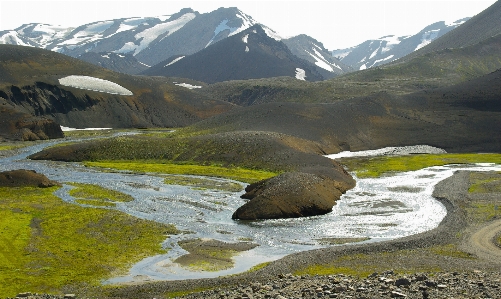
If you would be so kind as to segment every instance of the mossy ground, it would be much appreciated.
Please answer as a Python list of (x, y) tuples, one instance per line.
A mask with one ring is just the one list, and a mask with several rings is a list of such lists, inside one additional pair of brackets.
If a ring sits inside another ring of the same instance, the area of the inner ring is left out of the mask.
[(275, 176), (277, 173), (273, 172), (258, 170), (247, 169), (238, 167), (226, 167), (211, 165), (174, 164), (167, 161), (147, 161), (111, 161), (85, 162), (84, 164), (89, 167), (112, 168), (110, 169), (124, 170), (143, 173), (177, 174), (184, 175), (194, 175), (218, 177), (230, 179), (248, 183), (250, 183)]
[(176, 259), (175, 262), (193, 271), (219, 271), (231, 268), (235, 265), (232, 258), (240, 252), (252, 249), (258, 245), (245, 242), (246, 243), (239, 243), (231, 244), (214, 240), (196, 239), (179, 242), (179, 245), (190, 253)]
[(492, 163), (501, 164), (501, 154), (478, 154), (470, 153), (468, 154), (440, 154), (436, 155), (428, 154), (401, 156), (363, 158), (348, 158), (338, 159), (339, 162), (347, 167), (349, 171), (354, 171), (358, 178), (378, 177), (384, 174), (398, 172), (413, 171), (433, 166), (438, 166), (450, 164)]
[(96, 185), (91, 184), (75, 183), (69, 183), (76, 188), (69, 190), (69, 195), (74, 197), (78, 203), (96, 206), (103, 206), (114, 207), (116, 202), (127, 202), (132, 201), (135, 199), (131, 196), (118, 191), (112, 190)]
[(73, 291), (82, 287), (98, 285), (101, 280), (125, 271), (129, 266), (145, 257), (166, 252), (160, 247), (167, 235), (178, 233), (172, 225), (164, 225), (136, 218), (117, 211), (82, 207), (64, 202), (53, 194), (57, 187), (44, 189), (40, 188), (0, 188), (0, 282), (0, 297), (12, 297), (23, 291), (54, 293), (61, 293), (63, 289)]
[(445, 245), (439, 245), (422, 249), (400, 250), (392, 252), (381, 252), (369, 254), (359, 254), (343, 255), (328, 264), (312, 265), (295, 272), (294, 275), (328, 275), (341, 274), (350, 275), (361, 278), (364, 278), (371, 274), (376, 272), (380, 273), (385, 271), (391, 269), (397, 273), (403, 274), (425, 272), (435, 272), (451, 270), (443, 267), (447, 260), (453, 260), (461, 262), (463, 260), (471, 260), (474, 258), (467, 253), (462, 251), (454, 244), (449, 244)]

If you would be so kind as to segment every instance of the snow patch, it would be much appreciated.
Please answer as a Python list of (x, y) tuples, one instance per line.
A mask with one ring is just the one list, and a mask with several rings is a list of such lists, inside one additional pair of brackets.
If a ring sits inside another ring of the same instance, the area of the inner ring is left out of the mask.
[(435, 39), (437, 38), (440, 31), (439, 29), (435, 30), (431, 30), (424, 33), (423, 34), (421, 39), (421, 43), (418, 45), (414, 51), (424, 47), (429, 44)]
[(338, 58), (336, 59), (342, 60), (348, 56), (355, 48), (354, 47), (345, 49), (334, 50), (331, 52), (333, 57)]
[(447, 152), (442, 149), (427, 145), (414, 145), (416, 146), (392, 147), (388, 147), (380, 149), (354, 152), (347, 151), (341, 152), (337, 154), (327, 155), (325, 156), (331, 159), (336, 159), (348, 157), (370, 157), (374, 156), (397, 155), (425, 154), (442, 154)]
[(229, 34), (228, 36), (231, 36), (239, 33), (253, 26), (253, 25), (257, 23), (249, 16), (240, 11), (239, 10), (240, 14), (236, 14), (236, 17), (240, 18), (242, 21), (242, 25), (238, 28)]
[(175, 83), (175, 85), (183, 87), (190, 89), (193, 89), (202, 88), (202, 86), (193, 85), (186, 83)]
[(110, 130), (113, 128), (89, 128), (79, 129), (73, 128), (62, 126), (60, 126), (62, 131), (64, 132), (73, 131), (80, 131), (97, 130)]
[(215, 28), (213, 37), (212, 38), (205, 47), (206, 49), (212, 43), (219, 33), (225, 30), (229, 30), (230, 32), (230, 34), (234, 31), (238, 29), (237, 27), (230, 27), (226, 24), (230, 21), (227, 19), (223, 20), (222, 20), (219, 25)]
[(295, 74), (296, 79), (305, 81), (306, 79), (306, 74), (305, 70), (304, 70), (300, 68), (296, 68), (296, 76)]
[(274, 40), (281, 41), (283, 39), (279, 34), (270, 28), (265, 26), (262, 26), (262, 27), (267, 35), (271, 38), (276, 39)]
[(391, 36), (387, 36), (382, 38), (383, 41), (386, 41), (386, 45), (382, 48), (381, 53), (382, 54), (383, 54), (389, 51), (395, 47), (397, 45), (401, 43), (401, 39), (399, 37), (392, 35)]
[(245, 34), (247, 35), (243, 36), (242, 41), (247, 44), (248, 42), (248, 40), (249, 34)]
[(81, 43), (89, 43), (97, 41), (104, 37), (104, 32), (111, 27), (114, 23), (114, 21), (105, 21), (101, 22), (97, 22), (89, 25), (83, 29), (79, 31), (74, 33), (72, 38), (65, 41), (59, 44), (60, 46), (69, 45), (77, 45)]
[(125, 95), (133, 95), (133, 93), (127, 89), (115, 83), (110, 81), (88, 76), (82, 76), (72, 75), (59, 79), (59, 83), (64, 86), (74, 87), (80, 89), (96, 91), (101, 92), (112, 94)]
[(246, 46), (245, 52), (249, 52), (250, 50), (248, 46)]
[(175, 59), (163, 67), (165, 67), (169, 66), (177, 62), (185, 57), (186, 56), (183, 56), (179, 57)]
[(364, 64), (365, 65), (360, 66), (359, 70), (366, 70), (367, 68), (368, 67)]
[(0, 44), (8, 44), (26, 46), (33, 46), (31, 45), (26, 43), (21, 39), (19, 37), (16, 31), (9, 31), (9, 32), (5, 34), (0, 37)]
[(315, 52), (314, 54), (306, 50), (305, 50), (311, 57), (315, 59), (315, 65), (326, 70), (330, 72), (333, 72), (335, 67), (341, 70), (341, 68), (335, 64), (333, 64), (326, 60), (320, 52), (318, 52), (318, 50), (314, 48), (311, 49)]
[(139, 45), (134, 44), (136, 43), (130, 42), (126, 43), (123, 47), (116, 52), (120, 53), (124, 53), (133, 52), (133, 56), (137, 54), (149, 46), (151, 42), (152, 42), (162, 35), (164, 38), (172, 34), (183, 27), (187, 23), (195, 18), (197, 16), (193, 13), (187, 13), (177, 19), (170, 22), (159, 24), (145, 30), (139, 33), (134, 36), (137, 41), (139, 41)]

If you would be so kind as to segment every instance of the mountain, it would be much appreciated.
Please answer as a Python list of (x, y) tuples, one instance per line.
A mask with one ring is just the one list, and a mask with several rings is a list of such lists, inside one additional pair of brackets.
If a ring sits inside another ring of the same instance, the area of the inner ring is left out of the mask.
[[(236, 8), (221, 8), (210, 13), (200, 14), (190, 9), (184, 9), (174, 15), (158, 17), (136, 18), (127, 18), (96, 22), (80, 26), (76, 28), (66, 28), (43, 24), (30, 24), (24, 25), (14, 30), (0, 31), (0, 43), (30, 46), (46, 49), (65, 54), (74, 57), (79, 57), (89, 52), (101, 53), (132, 54), (139, 62), (148, 66), (156, 64), (174, 55), (191, 55), (227, 37), (238, 33), (256, 24), (253, 19)], [(93, 60), (88, 56), (83, 56), (88, 61)], [(92, 62), (98, 65), (98, 60)]]
[(466, 22), (469, 18), (465, 18), (457, 21), (451, 24), (447, 24), (443, 21), (432, 24), (428, 26), (415, 35), (398, 37), (393, 35), (383, 37), (379, 39), (366, 41), (354, 47), (332, 51), (332, 55), (337, 58), (343, 63), (357, 70), (362, 70), (391, 62), (403, 57), (429, 44), (433, 41), (461, 25)]
[(461, 26), (437, 39), (432, 43), (406, 56), (402, 61), (407, 61), (415, 57), (426, 55), (426, 54), (442, 50), (453, 48), (459, 48), (471, 46), (495, 36), (501, 34), (501, 1), (496, 1), (495, 3), (480, 13), (470, 19)]
[(316, 70), (316, 66), (293, 55), (285, 44), (269, 36), (265, 28), (260, 25), (256, 25), (216, 43), (192, 55), (186, 56), (175, 56), (156, 65), (141, 74), (152, 76), (164, 76), (188, 78), (208, 83), (212, 83), (233, 80), (242, 80), (256, 78), (266, 78), (284, 76), (295, 77), (302, 80), (316, 81), (324, 79)]
[(294, 55), (311, 63), (317, 66), (316, 70), (326, 79), (328, 79), (354, 70), (350, 67), (341, 62), (338, 58), (333, 57), (331, 53), (326, 49), (324, 48), (323, 44), (311, 37), (303, 34), (294, 37), (282, 40)]
[(46, 50), (30, 47), (7, 45), (0, 45), (0, 105), (10, 107), (17, 112), (38, 117), (47, 117), (64, 126), (77, 128), (98, 127), (128, 128), (133, 127), (179, 127), (189, 125), (208, 117), (233, 109), (235, 106), (226, 102), (211, 99), (196, 93), (187, 88), (176, 85), (161, 78), (152, 78), (141, 76), (133, 76), (114, 72), (65, 55)]
[(129, 74), (138, 74), (148, 69), (148, 66), (138, 61), (133, 55), (129, 54), (124, 54), (109, 52), (103, 52), (99, 53), (93, 52), (89, 52), (79, 55), (78, 59), (112, 70), (118, 72)]

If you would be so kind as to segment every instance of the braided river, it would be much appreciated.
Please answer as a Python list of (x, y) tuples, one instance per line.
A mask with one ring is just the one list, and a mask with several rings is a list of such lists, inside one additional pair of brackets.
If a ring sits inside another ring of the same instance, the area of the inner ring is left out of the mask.
[[(437, 227), (447, 213), (445, 207), (431, 195), (436, 184), (459, 170), (484, 171), (492, 170), (501, 171), (501, 166), (492, 164), (458, 165), (439, 166), (372, 179), (357, 179), (357, 186), (343, 195), (330, 213), (320, 216), (291, 219), (251, 221), (237, 221), (231, 219), (233, 212), (246, 201), (239, 197), (244, 193), (192, 188), (188, 186), (166, 185), (161, 175), (151, 174), (134, 174), (123, 172), (105, 172), (76, 163), (30, 160), (26, 157), (45, 148), (67, 140), (43, 142), (21, 149), (13, 156), (0, 157), (0, 171), (19, 169), (31, 169), (63, 184), (55, 194), (66, 202), (78, 204), (67, 192), (73, 187), (64, 183), (73, 182), (93, 184), (132, 195), (135, 201), (119, 203), (113, 208), (140, 218), (175, 225), (179, 230), (191, 232), (168, 237), (162, 245), (169, 250), (167, 254), (149, 257), (134, 265), (126, 276), (113, 278), (103, 283), (120, 283), (143, 280), (171, 280), (213, 277), (243, 272), (260, 263), (275, 260), (292, 253), (330, 246), (328, 241), (345, 238), (359, 238), (366, 242), (378, 242), (420, 233)], [(197, 238), (212, 239), (230, 243), (249, 241), (260, 245), (234, 257), (235, 267), (217, 272), (191, 271), (173, 262), (178, 257), (187, 253), (178, 245), (178, 241)], [(215, 185), (226, 180), (211, 178)]]

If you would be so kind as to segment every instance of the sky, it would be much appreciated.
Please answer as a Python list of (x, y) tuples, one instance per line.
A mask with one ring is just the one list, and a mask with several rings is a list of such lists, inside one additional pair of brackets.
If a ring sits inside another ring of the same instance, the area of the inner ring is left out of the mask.
[(151, 17), (174, 14), (183, 8), (189, 7), (201, 13), (206, 13), (221, 7), (236, 7), (256, 20), (278, 32), (283, 37), (289, 37), (305, 33), (323, 43), (325, 48), (332, 50), (345, 48), (357, 45), (369, 39), (374, 39), (389, 35), (403, 36), (416, 34), (426, 26), (439, 21), (451, 22), (476, 15), (497, 1), (493, 0), (395, 0), (391, 1), (371, 0), (331, 0), (327, 1), (305, 0), (290, 1), (284, 0), (249, 0), (217, 1), (205, 0), (191, 1), (167, 0), (161, 1), (139, 0), (116, 0), (88, 1), (74, 0), (58, 1), (22, 0), (8, 1), (0, 0), (0, 30), (11, 30), (28, 23), (41, 23), (73, 27), (97, 21), (131, 17)]

